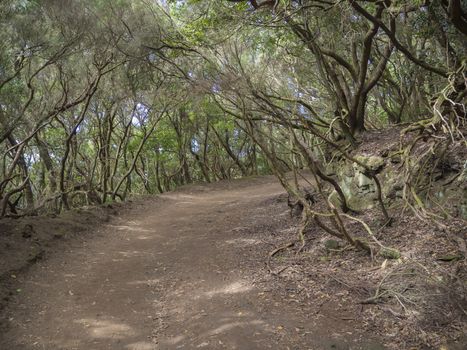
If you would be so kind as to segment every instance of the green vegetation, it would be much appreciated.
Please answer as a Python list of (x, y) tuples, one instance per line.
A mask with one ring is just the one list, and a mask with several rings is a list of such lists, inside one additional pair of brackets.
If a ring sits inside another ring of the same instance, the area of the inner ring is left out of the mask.
[[(389, 221), (384, 190), (376, 169), (351, 153), (368, 130), (383, 129), (391, 125), (404, 125), (403, 133), (413, 135), (411, 142), (400, 149), (403, 200), (422, 217), (432, 217), (425, 204), (442, 158), (457, 146), (465, 147), (466, 53), (467, 10), (459, 0), (412, 1), (372, 0), (339, 1), (329, 0), (227, 0), (223, 1), (69, 0), (63, 1), (3, 0), (0, 12), (0, 168), (0, 216), (30, 215), (125, 199), (131, 195), (169, 191), (177, 186), (199, 181), (208, 182), (258, 174), (274, 173), (289, 193), (303, 208), (303, 227), (313, 222), (332, 235), (359, 246), (345, 229), (345, 220), (353, 220), (349, 194), (342, 190), (337, 179), (328, 172), (329, 164), (343, 158), (355, 163), (374, 186), (383, 221)], [(314, 175), (316, 192), (325, 203), (325, 210), (315, 210), (298, 184), (299, 172), (305, 168)], [(421, 143), (428, 146), (420, 151)]]

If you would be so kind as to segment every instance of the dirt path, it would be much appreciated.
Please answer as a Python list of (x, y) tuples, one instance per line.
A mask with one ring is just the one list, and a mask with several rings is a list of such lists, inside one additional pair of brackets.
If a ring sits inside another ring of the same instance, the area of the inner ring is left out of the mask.
[[(187, 349), (380, 349), (367, 344), (356, 345), (350, 335), (336, 340), (333, 331), (335, 324), (325, 318), (318, 322), (312, 315), (301, 311), (300, 307), (268, 293), (268, 289), (255, 281), (258, 271), (264, 271), (264, 251), (258, 259), (258, 248), (261, 244), (248, 227), (265, 227), (287, 215), (286, 206), (272, 212), (265, 207), (264, 202), (283, 192), (279, 185), (270, 177), (232, 185), (191, 187), (182, 191), (166, 194), (135, 209), (99, 228), (92, 238), (72, 244), (62, 253), (56, 254), (32, 267), (22, 281), (17, 296), (4, 313), (8, 327), (0, 339), (0, 350), (26, 349), (97, 350), (105, 349), (120, 350)], [(267, 251), (271, 247), (261, 247)]]

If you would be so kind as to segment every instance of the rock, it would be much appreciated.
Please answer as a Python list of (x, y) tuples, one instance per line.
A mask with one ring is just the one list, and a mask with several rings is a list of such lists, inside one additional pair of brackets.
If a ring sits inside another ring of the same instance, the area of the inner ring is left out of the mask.
[(367, 192), (366, 191), (370, 192), (374, 192), (375, 191), (371, 191), (370, 188), (373, 187), (374, 183), (373, 180), (362, 173), (361, 172), (356, 174), (357, 186), (360, 188), (362, 188), (363, 192)]
[(26, 224), (21, 231), (22, 237), (25, 238), (31, 238), (32, 236), (35, 232), (33, 226), (30, 224)]
[(440, 261), (445, 261), (447, 262), (461, 260), (465, 257), (464, 256), (460, 254), (450, 254), (446, 255), (440, 256), (436, 259)]
[(335, 250), (340, 248), (340, 244), (337, 240), (329, 239), (324, 242), (325, 248), (328, 250)]
[(383, 168), (385, 164), (384, 158), (377, 156), (364, 156), (360, 155), (355, 157), (355, 159), (362, 163), (366, 165), (366, 167), (376, 173), (380, 172)]
[(385, 258), (390, 259), (399, 259), (401, 256), (400, 252), (398, 250), (391, 248), (384, 247), (379, 251), (379, 255), (380, 255)]

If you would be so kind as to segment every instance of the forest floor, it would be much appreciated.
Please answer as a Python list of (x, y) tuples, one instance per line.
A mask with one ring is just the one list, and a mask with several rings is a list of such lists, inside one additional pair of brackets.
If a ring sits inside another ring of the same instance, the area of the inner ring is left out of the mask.
[[(394, 299), (372, 303), (360, 303), (374, 294), (377, 283), (396, 263), (345, 248), (331, 252), (324, 247), (326, 236), (315, 232), (303, 253), (286, 252), (274, 257), (271, 267), (281, 274), (271, 274), (265, 263), (269, 252), (295, 238), (297, 220), (290, 217), (285, 193), (274, 177), (267, 176), (206, 185), (193, 185), (155, 197), (149, 197), (124, 204), (69, 212), (66, 216), (0, 220), (1, 281), (3, 288), (0, 315), (0, 350), (88, 350), (223, 349), (421, 349), (432, 343), (439, 349), (444, 342), (452, 342), (444, 349), (463, 349), (466, 341), (458, 336), (465, 331), (465, 320), (450, 309), (451, 305), (425, 304), (425, 317), (399, 310)], [(414, 289), (409, 286), (399, 293), (403, 308), (412, 309), (405, 290)], [(448, 322), (437, 322), (441, 317), (436, 306), (449, 311)], [(399, 232), (394, 237), (398, 249), (407, 243)], [(413, 326), (413, 317), (424, 322), (419, 328)], [(407, 229), (412, 223), (405, 221), (404, 231), (413, 239)], [(449, 267), (461, 262), (451, 261)], [(412, 276), (417, 269), (411, 266)]]

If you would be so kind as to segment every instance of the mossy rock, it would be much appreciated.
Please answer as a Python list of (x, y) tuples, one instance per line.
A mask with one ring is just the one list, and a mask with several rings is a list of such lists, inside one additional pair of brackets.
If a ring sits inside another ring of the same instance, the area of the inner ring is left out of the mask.
[(356, 179), (357, 185), (360, 189), (362, 188), (366, 188), (368, 189), (372, 187), (375, 187), (373, 179), (372, 179), (368, 177), (362, 173), (358, 173), (357, 175), (356, 173)]
[(336, 250), (340, 248), (341, 247), (340, 242), (336, 241), (338, 240), (329, 239), (324, 242), (324, 245), (327, 250)]
[(387, 259), (399, 259), (401, 256), (400, 252), (397, 249), (384, 247), (379, 251), (379, 255)]
[(360, 155), (355, 157), (355, 159), (364, 164), (365, 164), (366, 167), (375, 172), (381, 171), (385, 164), (384, 158), (377, 156), (364, 156)]
[(442, 261), (448, 262), (461, 260), (465, 258), (464, 257), (462, 254), (446, 254), (448, 255), (443, 255), (438, 257), (437, 260)]

